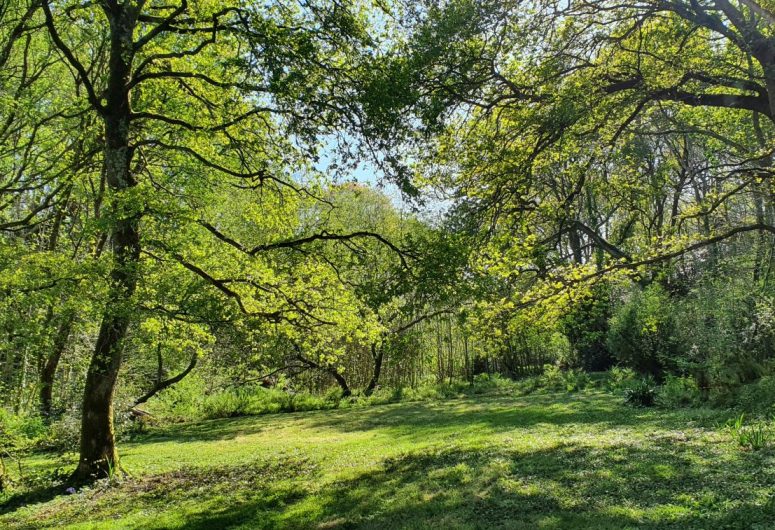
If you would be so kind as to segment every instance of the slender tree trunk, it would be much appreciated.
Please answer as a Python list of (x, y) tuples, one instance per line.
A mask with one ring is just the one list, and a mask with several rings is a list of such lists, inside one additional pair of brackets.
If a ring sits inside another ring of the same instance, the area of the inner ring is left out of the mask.
[(15, 409), (16, 414), (20, 414), (23, 409), (24, 397), (25, 388), (27, 384), (28, 356), (28, 347), (22, 347), (21, 351), (21, 355), (18, 360), (19, 364), (20, 381), (18, 394)]
[(136, 185), (131, 169), (133, 154), (129, 139), (130, 112), (129, 84), (133, 54), (133, 36), (137, 13), (136, 5), (115, 5), (106, 11), (110, 23), (111, 43), (105, 107), (103, 113), (105, 128), (105, 141), (104, 168), (106, 181), (116, 203), (113, 209), (109, 238), (114, 258), (107, 305), (103, 314), (98, 336), (88, 371), (84, 391), (82, 415), (79, 464), (72, 477), (73, 481), (80, 482), (107, 476), (120, 467), (113, 426), (113, 398), (122, 358), (122, 344), (131, 320), (131, 303), (137, 285), (140, 242), (138, 227), (139, 216), (131, 206), (120, 204), (127, 191)]
[(378, 385), (383, 363), (384, 355), (384, 349), (375, 345), (377, 344), (371, 344), (371, 349), (373, 361), (373, 372), (369, 383), (364, 391), (364, 395), (370, 396)]
[(53, 389), (56, 372), (63, 353), (65, 349), (73, 327), (74, 317), (68, 314), (64, 316), (64, 320), (59, 327), (54, 338), (53, 348), (44, 363), (40, 375), (40, 410), (42, 418), (47, 422), (51, 420), (53, 409)]
[(353, 394), (345, 378), (339, 373), (335, 370), (329, 371), (339, 385), (342, 391), (342, 397), (349, 397)]
[(465, 375), (466, 381), (473, 385), (473, 378), (469, 354), (469, 339), (467, 334), (463, 336), (464, 344), (464, 353)]
[(301, 362), (315, 369), (322, 370), (326, 372), (332, 376), (340, 387), (341, 388), (343, 397), (351, 397), (352, 392), (344, 376), (338, 372), (336, 368), (332, 366), (324, 366), (312, 360), (305, 357), (301, 354), (301, 348), (297, 345), (293, 345), (297, 352), (297, 359)]
[[(770, 237), (765, 231), (761, 230), (758, 233), (753, 274), (753, 282), (758, 285), (761, 281), (762, 269), (765, 265), (765, 259), (767, 251), (768, 241)], [(758, 183), (753, 188), (757, 224), (764, 224), (767, 222), (766, 213), (765, 199), (768, 195), (766, 186)], [(767, 140), (761, 125), (759, 113), (753, 113), (753, 120), (754, 130), (760, 148), (766, 149), (767, 145)], [(760, 161), (762, 168), (761, 181), (767, 183), (768, 173), (772, 165), (772, 157), (768, 156)]]

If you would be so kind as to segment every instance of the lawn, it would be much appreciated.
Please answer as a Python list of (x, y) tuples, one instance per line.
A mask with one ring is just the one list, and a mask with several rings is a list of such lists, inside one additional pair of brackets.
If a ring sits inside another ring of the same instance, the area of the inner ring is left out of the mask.
[[(724, 528), (767, 529), (775, 527), (775, 455), (770, 451), (742, 452), (719, 426), (721, 413), (700, 409), (673, 411), (629, 408), (621, 404), (621, 398), (602, 392), (575, 393), (547, 394), (516, 397), (498, 394), (435, 402), (416, 402), (342, 410), (270, 415), (181, 425), (152, 432), (122, 446), (123, 463), (132, 476), (113, 484), (104, 484), (65, 496), (62, 488), (38, 491), (34, 501), (28, 496), (7, 499), (0, 509), (0, 528), (204, 528), (439, 528)], [(38, 455), (24, 463), (28, 469), (49, 469), (68, 463), (50, 456)]]

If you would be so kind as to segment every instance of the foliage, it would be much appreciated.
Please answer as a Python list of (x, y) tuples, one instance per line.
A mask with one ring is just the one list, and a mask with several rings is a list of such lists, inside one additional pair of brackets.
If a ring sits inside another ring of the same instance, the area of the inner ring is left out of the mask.
[(611, 319), (608, 337), (608, 347), (619, 362), (634, 369), (641, 374), (648, 374), (660, 377), (667, 367), (671, 366), (680, 353), (679, 345), (675, 337), (675, 320), (672, 314), (668, 295), (657, 283), (642, 291), (636, 290), (630, 292), (625, 302), (617, 308)]
[(589, 371), (600, 371), (610, 369), (613, 359), (607, 345), (608, 324), (611, 308), (610, 294), (607, 290), (599, 287), (592, 292), (590, 296), (571, 304), (567, 311), (561, 318), (560, 325), (578, 359), (578, 362), (583, 369)]
[(667, 408), (675, 408), (696, 405), (700, 402), (700, 390), (695, 380), (692, 377), (668, 375), (658, 390), (656, 398), (656, 402), (659, 406)]
[(7, 452), (14, 452), (28, 450), (44, 438), (46, 431), (45, 426), (40, 418), (35, 416), (17, 415), (6, 409), (0, 407), (0, 451)]
[(745, 422), (745, 414), (741, 415), (733, 419), (728, 420), (726, 427), (732, 439), (744, 450), (757, 451), (769, 446), (775, 436), (775, 431), (769, 423), (763, 421)]
[(772, 356), (772, 343), (769, 338), (769, 316), (771, 301), (763, 292), (750, 289), (746, 282), (731, 276), (731, 272), (702, 282), (676, 303), (676, 311), (680, 318), (676, 320), (678, 340), (685, 345), (686, 355), (676, 360), (684, 370), (694, 374), (715, 401), (719, 403), (732, 401), (738, 388), (757, 379), (764, 374), (764, 361)]
[(652, 407), (656, 402), (658, 394), (658, 387), (654, 379), (650, 376), (646, 376), (635, 381), (631, 385), (624, 389), (624, 397), (627, 404), (638, 407)]
[(615, 391), (623, 390), (631, 385), (637, 378), (637, 373), (630, 368), (625, 368), (618, 366), (614, 366), (607, 372), (607, 376), (606, 384), (609, 389)]
[(769, 375), (763, 377), (757, 381), (740, 387), (735, 398), (735, 405), (744, 411), (749, 412), (770, 413), (775, 412), (775, 376)]
[[(19, 452), (43, 447), (64, 452), (82, 443), (75, 480), (119, 472), (115, 435), (136, 436), (155, 425), (130, 421), (135, 407), (146, 407), (157, 424), (497, 394), (578, 391), (597, 385), (624, 392), (629, 403), (671, 409), (703, 403), (765, 413), (773, 409), (775, 343), (775, 198), (772, 175), (775, 120), (775, 5), (772, 1), (473, 1), (278, 0), (266, 3), (202, 0), (178, 3), (7, 0), (0, 8), (0, 450)], [(588, 373), (611, 368), (607, 377)]]
[(569, 392), (573, 392), (585, 389), (590, 384), (591, 380), (587, 373), (579, 369), (563, 370), (558, 365), (545, 365), (543, 374), (540, 379), (542, 386), (551, 390), (563, 390)]
[(187, 422), (212, 419), (292, 412), (374, 406), (391, 403), (419, 401), (435, 401), (487, 394), (526, 395), (539, 390), (575, 392), (588, 388), (590, 381), (589, 375), (580, 371), (561, 372), (559, 383), (555, 384), (542, 377), (530, 377), (512, 381), (497, 374), (478, 374), (472, 382), (460, 380), (424, 384), (416, 387), (378, 387), (371, 395), (359, 394), (344, 398), (339, 388), (333, 387), (323, 395), (300, 391), (291, 392), (274, 388), (269, 389), (256, 385), (229, 387), (208, 391), (204, 382), (200, 377), (194, 376), (163, 392), (147, 404), (147, 409), (156, 419), (165, 423)]

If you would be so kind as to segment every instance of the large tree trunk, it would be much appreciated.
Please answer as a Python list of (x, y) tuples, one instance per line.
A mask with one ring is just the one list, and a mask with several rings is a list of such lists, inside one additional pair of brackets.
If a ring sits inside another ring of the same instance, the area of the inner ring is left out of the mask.
[(113, 427), (113, 396), (122, 359), (122, 344), (131, 320), (133, 295), (137, 286), (140, 243), (138, 227), (139, 219), (136, 209), (120, 203), (127, 194), (121, 193), (137, 185), (130, 169), (133, 155), (129, 137), (130, 115), (129, 83), (133, 53), (133, 35), (137, 16), (136, 7), (129, 4), (105, 10), (110, 22), (111, 44), (105, 107), (103, 113), (105, 128), (105, 142), (104, 169), (107, 185), (113, 193), (115, 202), (111, 219), (110, 241), (114, 258), (110, 279), (109, 297), (88, 371), (84, 390), (79, 463), (72, 477), (75, 482), (86, 481), (106, 476), (120, 468)]

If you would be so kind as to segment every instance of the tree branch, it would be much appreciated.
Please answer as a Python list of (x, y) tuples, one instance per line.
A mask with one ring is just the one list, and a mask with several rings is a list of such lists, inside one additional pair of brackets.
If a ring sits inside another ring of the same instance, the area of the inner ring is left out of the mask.
[(98, 98), (85, 68), (75, 56), (71, 49), (64, 43), (56, 28), (48, 0), (42, 1), (42, 7), (45, 15), (46, 23), (50, 35), (56, 46), (65, 57), (69, 64), (77, 71), (86, 90), (88, 99), (93, 108), (100, 114), (104, 114), (105, 108)]
[(198, 356), (197, 352), (194, 352), (188, 365), (184, 370), (175, 376), (166, 380), (157, 382), (152, 389), (142, 396), (135, 400), (132, 406), (132, 408), (136, 407), (144, 403), (161, 391), (177, 383), (187, 376), (195, 367), (198, 360)]

